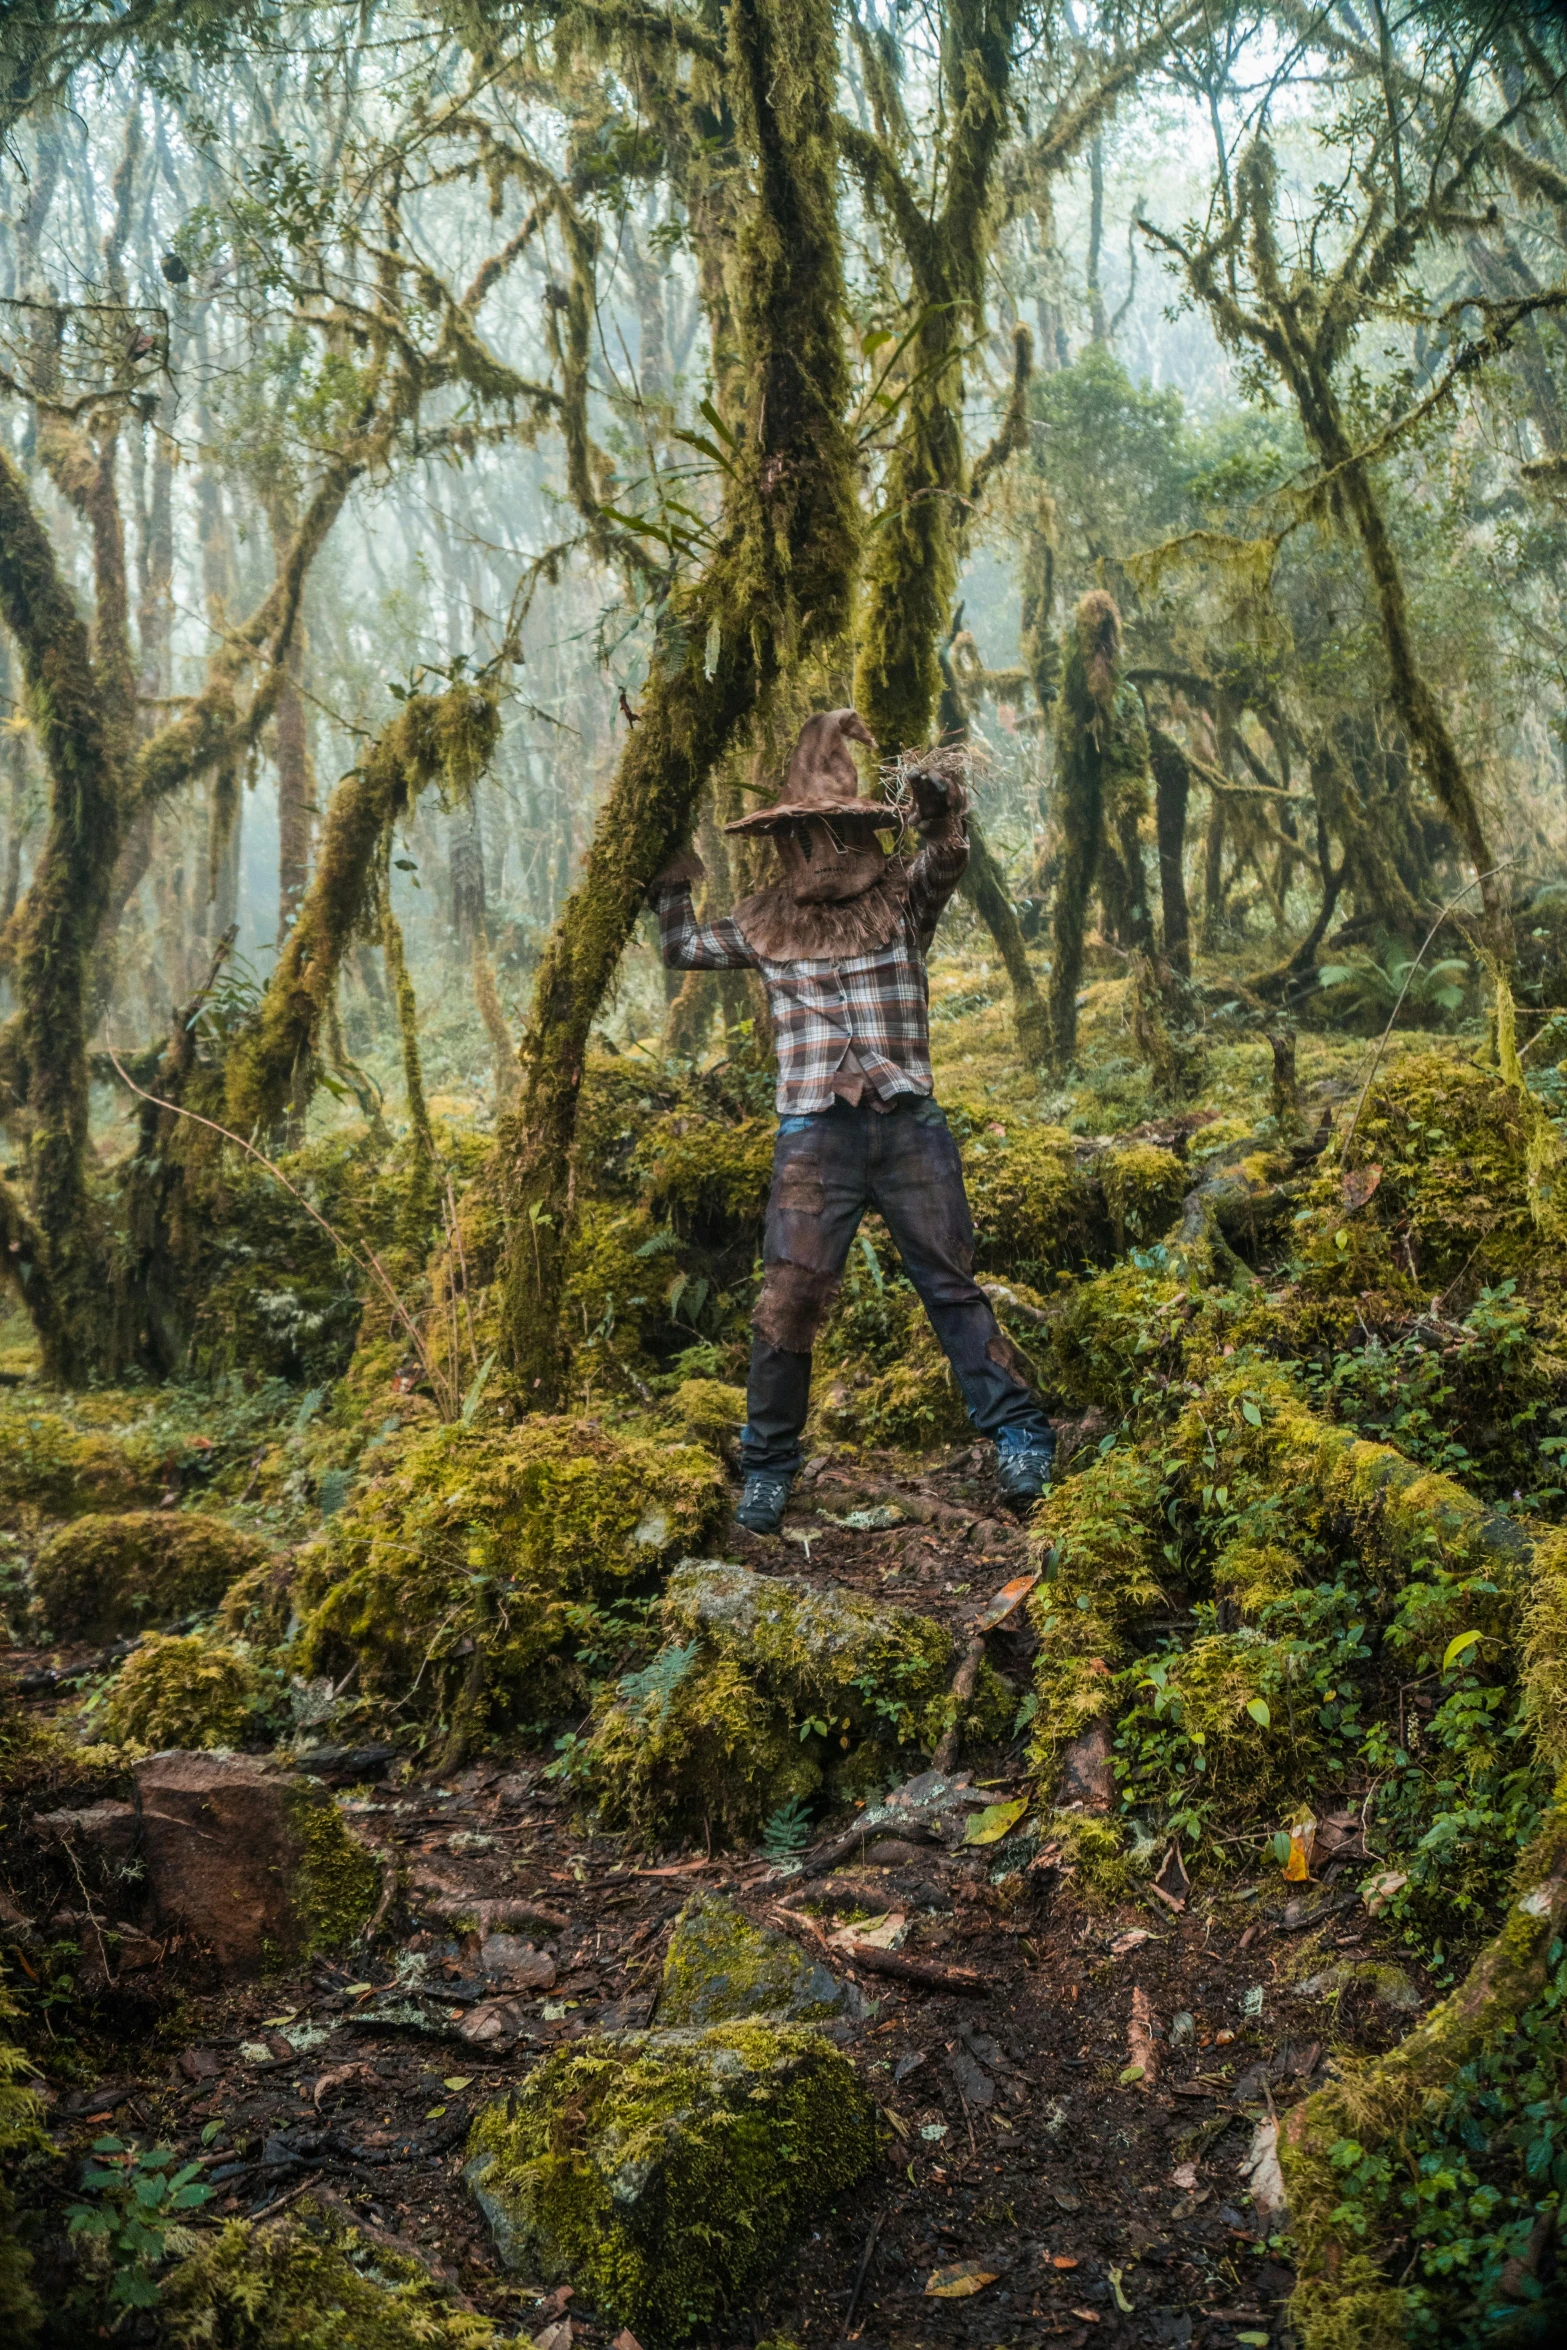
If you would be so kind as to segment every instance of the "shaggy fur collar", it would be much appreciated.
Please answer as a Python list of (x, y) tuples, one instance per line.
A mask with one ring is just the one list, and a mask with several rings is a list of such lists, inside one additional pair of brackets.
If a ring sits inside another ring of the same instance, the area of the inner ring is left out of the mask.
[(890, 860), (886, 871), (871, 887), (852, 900), (799, 906), (785, 884), (777, 883), (744, 899), (733, 909), (733, 919), (747, 945), (767, 961), (783, 963), (807, 960), (843, 961), (879, 951), (890, 943), (902, 920), (909, 889), (908, 865), (902, 858)]

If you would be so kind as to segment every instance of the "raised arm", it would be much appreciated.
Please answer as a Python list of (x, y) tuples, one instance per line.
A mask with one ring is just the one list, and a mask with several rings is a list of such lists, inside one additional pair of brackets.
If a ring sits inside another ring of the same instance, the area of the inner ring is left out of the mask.
[(928, 945), (941, 914), (963, 877), (970, 856), (966, 826), (967, 795), (961, 781), (917, 773), (910, 778), (921, 845), (910, 870), (909, 906), (922, 940)]
[(667, 967), (682, 969), (756, 968), (756, 958), (729, 916), (707, 925), (696, 922), (691, 895), (691, 882), (702, 877), (704, 869), (695, 854), (687, 851), (663, 870), (649, 887), (649, 900), (658, 918), (663, 961)]

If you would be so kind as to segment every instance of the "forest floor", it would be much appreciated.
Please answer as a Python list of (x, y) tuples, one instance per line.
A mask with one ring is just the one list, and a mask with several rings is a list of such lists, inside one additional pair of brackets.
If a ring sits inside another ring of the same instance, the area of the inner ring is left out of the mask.
[[(764, 1858), (688, 1851), (628, 1857), (624, 1841), (584, 1831), (543, 1750), (441, 1779), (396, 1775), (350, 1802), (356, 1829), (404, 1863), (416, 1922), (425, 1896), (531, 1901), (563, 1922), (543, 1934), (558, 1973), (503, 2056), (477, 2051), (460, 2036), (462, 2020), (498, 1987), (480, 1971), (476, 1944), (434, 1924), (380, 1945), (358, 1972), (334, 1964), (236, 1989), (107, 2006), (114, 2038), (78, 2045), (82, 2087), (52, 2100), (47, 2121), (62, 2150), (80, 2154), (104, 2130), (158, 2141), (204, 2162), (213, 2219), (275, 2213), (310, 2192), (417, 2253), (477, 2306), (532, 2333), (560, 2314), (561, 2296), (506, 2276), (460, 2171), (472, 2115), (547, 2049), (595, 2029), (651, 2020), (668, 1932), (692, 1888), (728, 1893), (761, 1923), (779, 1924), (782, 1901), (816, 1906), (792, 1927), (844, 1977), (855, 1969), (824, 1941), (851, 1896), (859, 1917), (906, 1911), (905, 1954), (975, 1971), (983, 1988), (959, 1995), (863, 1974), (864, 2019), (836, 2027), (888, 2121), (880, 2170), (802, 2245), (754, 2317), (752, 2332), (823, 2350), (846, 2339), (876, 2346), (1061, 2342), (1213, 2346), (1281, 2341), (1292, 2274), (1253, 2209), (1243, 2168), (1257, 2127), (1306, 2092), (1330, 2054), (1387, 2045), (1395, 2019), (1375, 2007), (1298, 1996), (1291, 1985), (1342, 1958), (1377, 1958), (1378, 1931), (1357, 1900), (1308, 1889), (1325, 1922), (1301, 1932), (1275, 1867), (1264, 1880), (1193, 1881), (1180, 1907), (1151, 1892), (1108, 1905), (1042, 1852), (1018, 1896), (997, 1894), (984, 1854), (930, 1852), (890, 1871), (858, 1863), (798, 1887)], [(757, 1539), (730, 1522), (711, 1548), (751, 1566), (896, 1598), (964, 1633), (978, 1603), (1026, 1566), (1023, 1532), (999, 1506), (981, 1448), (947, 1455), (916, 1481), (894, 1456), (806, 1476), (780, 1538)], [(1124, 2085), (1134, 1993), (1145, 1994), (1159, 2038), (1157, 2080)], [(1027, 1791), (1015, 1750), (963, 1758), (996, 1802)], [(991, 1641), (993, 1662), (1025, 1687), (1032, 1639), (1022, 1610)], [(929, 1521), (856, 1529), (833, 1517), (896, 1514), (898, 1492)], [(615, 2330), (573, 2305), (574, 2331), (590, 2349)], [(11, 1650), (0, 1669), (36, 1667), (37, 1650)], [(956, 2267), (955, 2296), (929, 2289)]]

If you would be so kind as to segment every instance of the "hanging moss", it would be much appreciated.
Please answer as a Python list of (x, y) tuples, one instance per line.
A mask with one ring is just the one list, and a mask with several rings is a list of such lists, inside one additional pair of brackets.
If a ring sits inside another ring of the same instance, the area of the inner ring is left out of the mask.
[[(599, 1801), (605, 1820), (653, 1833), (679, 1823), (738, 1838), (754, 1834), (768, 1814), (789, 1801), (861, 1796), (909, 1766), (908, 1753), (933, 1750), (949, 1721), (954, 1653), (950, 1634), (926, 1618), (828, 1586), (697, 1560), (675, 1570), (662, 1605), (664, 1644), (648, 1668), (623, 1680), (601, 1708), (580, 1761), (583, 1783)], [(997, 1735), (1011, 1719), (1005, 1686), (987, 1669), (981, 1676), (968, 1717), (971, 1736)]]
[(33, 1569), (34, 1592), (45, 1621), (57, 1638), (106, 1638), (215, 1607), (232, 1583), (266, 1564), (267, 1545), (215, 1518), (197, 1512), (147, 1511), (81, 1517), (52, 1537), (40, 1553)]
[(719, 2326), (731, 2332), (801, 2232), (872, 2169), (877, 2153), (874, 2107), (846, 2059), (813, 2031), (750, 2021), (703, 2031), (660, 2032), (591, 2040), (552, 2053), (507, 2101), (491, 2106), (474, 2125), (467, 2172), (508, 2267), (552, 2283), (568, 2279), (608, 2317), (656, 2350)]
[(103, 1715), (104, 1729), (115, 1742), (153, 1750), (239, 1748), (264, 1740), (269, 1710), (277, 1706), (282, 1693), (275, 1676), (266, 1675), (240, 1650), (196, 1633), (185, 1637), (151, 1636), (128, 1658), (109, 1686)]

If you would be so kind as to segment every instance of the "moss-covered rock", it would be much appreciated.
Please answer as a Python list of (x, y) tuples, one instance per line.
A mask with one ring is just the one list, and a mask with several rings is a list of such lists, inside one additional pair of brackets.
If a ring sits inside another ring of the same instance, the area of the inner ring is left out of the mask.
[(328, 2216), (308, 2201), (273, 2223), (230, 2222), (171, 2270), (163, 2285), (159, 2311), (160, 2338), (174, 2350), (488, 2350), (505, 2338), (491, 2320), (454, 2303), (416, 2262)]
[[(785, 1803), (864, 1795), (908, 1764), (910, 1750), (931, 1751), (948, 1723), (954, 1652), (951, 1635), (934, 1621), (836, 1588), (708, 1561), (687, 1562), (672, 1576), (663, 1604), (664, 1645), (647, 1669), (623, 1679), (596, 1721), (578, 1766), (609, 1820), (652, 1832), (674, 1823), (702, 1824), (733, 1837), (751, 1836), (771, 1812)], [(982, 1674), (969, 1715), (971, 1734), (997, 1734), (1010, 1720), (1011, 1701), (1003, 1683), (987, 1668)]]
[(716, 1379), (694, 1378), (682, 1381), (670, 1395), (667, 1409), (677, 1428), (691, 1441), (720, 1449), (737, 1437), (746, 1417), (746, 1390)]
[(754, 2017), (793, 2024), (819, 2022), (849, 2011), (853, 1991), (785, 1934), (753, 1922), (735, 1902), (717, 1894), (696, 1894), (680, 1914), (668, 1946), (656, 2013), (660, 2026), (709, 2026)]
[(67, 1515), (84, 1510), (123, 1510), (156, 1498), (160, 1482), (157, 1449), (133, 1438), (121, 1438), (110, 1428), (82, 1428), (57, 1409), (41, 1409), (20, 1397), (0, 1399), (0, 1513)]
[(612, 2322), (630, 2327), (649, 2350), (661, 2350), (715, 2325), (743, 2323), (746, 2304), (807, 2225), (871, 2170), (877, 2151), (874, 2107), (845, 2058), (813, 2030), (750, 2022), (701, 2031), (659, 2032), (590, 2039), (552, 2054), (508, 2100), (490, 2107), (474, 2124), (467, 2173), (508, 2267), (547, 2281), (570, 2279)]
[[(0, 2037), (0, 2338), (22, 2350), (36, 2338), (42, 2311), (32, 2283), (30, 2255), (18, 2236), (17, 2180), (25, 2162), (50, 2151), (42, 2123), (42, 2108), (36, 2094), (20, 2085), (20, 2075), (33, 2069), (20, 2050)], [(15, 2005), (0, 1979), (0, 2034), (16, 2015)]]
[(37, 1602), (49, 1629), (60, 1638), (107, 1638), (215, 1607), (233, 1582), (269, 1561), (267, 1545), (216, 1518), (193, 1512), (148, 1510), (80, 1517), (53, 1536), (41, 1550), (32, 1575)]
[(701, 1447), (611, 1436), (595, 1423), (539, 1418), (508, 1434), (487, 1434), (457, 1425), (436, 1427), (389, 1447), (386, 1470), (360, 1487), (300, 1564), (294, 1591), (301, 1622), (293, 1654), (301, 1671), (338, 1677), (356, 1663), (361, 1694), (445, 1723), (462, 1740), (580, 1699), (571, 1603), (625, 1589), (692, 1545), (716, 1510), (725, 1489), (714, 1454)]
[(644, 1174), (646, 1204), (656, 1216), (676, 1216), (684, 1227), (760, 1225), (771, 1180), (776, 1129), (771, 1118), (745, 1117), (726, 1121), (679, 1110), (653, 1121), (637, 1145), (637, 1161)]
[(1000, 1136), (987, 1128), (964, 1148), (964, 1176), (978, 1242), (976, 1261), (982, 1270), (1034, 1281), (1054, 1271), (1074, 1269), (1103, 1251), (1105, 1236), (1102, 1196), (1081, 1170), (1065, 1129), (1016, 1125)]
[(1111, 1221), (1116, 1247), (1147, 1246), (1169, 1232), (1179, 1215), (1183, 1199), (1195, 1180), (1181, 1161), (1170, 1149), (1148, 1142), (1130, 1140), (1104, 1153), (1097, 1163), (1097, 1172)]
[(104, 1728), (113, 1740), (154, 1750), (235, 1748), (258, 1742), (266, 1729), (268, 1712), (282, 1696), (277, 1677), (263, 1672), (243, 1651), (217, 1640), (193, 1634), (183, 1637), (152, 1635), (127, 1659), (110, 1685), (104, 1709)]

